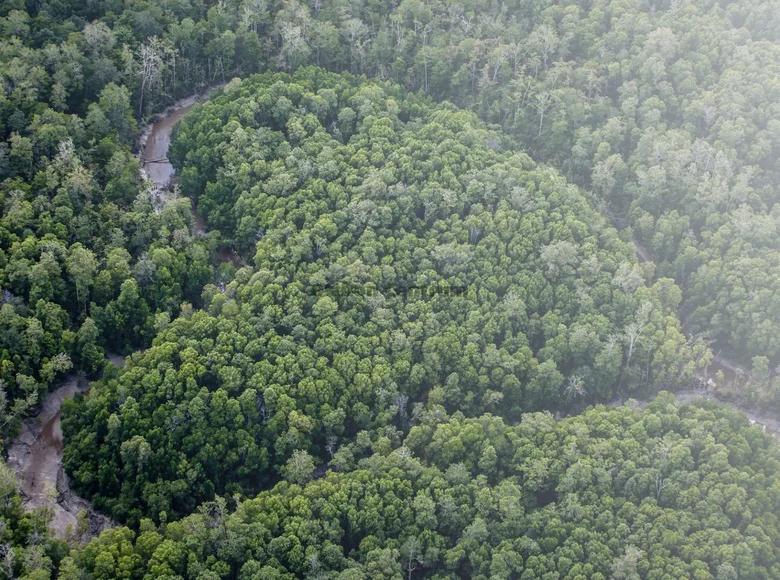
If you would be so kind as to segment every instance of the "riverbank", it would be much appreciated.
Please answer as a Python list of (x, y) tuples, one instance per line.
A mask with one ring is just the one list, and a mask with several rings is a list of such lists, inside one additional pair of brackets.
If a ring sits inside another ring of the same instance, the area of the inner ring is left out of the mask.
[[(175, 170), (167, 158), (168, 150), (172, 131), (177, 122), (187, 114), (197, 103), (207, 99), (214, 90), (223, 85), (217, 85), (199, 93), (178, 101), (153, 117), (143, 129), (138, 140), (138, 156), (141, 162), (141, 173), (144, 179), (154, 184), (153, 196), (157, 198), (160, 211), (164, 207), (170, 197), (170, 186)], [(192, 201), (193, 229), (193, 236), (205, 236), (206, 232), (205, 222), (197, 211), (194, 201)]]
[[(147, 150), (147, 143), (151, 146), (154, 144), (154, 138), (150, 143), (150, 139), (155, 131), (156, 126), (158, 131), (164, 127), (167, 132), (169, 137), (174, 124), (183, 116), (197, 103), (206, 100), (215, 89), (225, 86), (221, 84), (210, 87), (205, 90), (185, 98), (179, 100), (162, 111), (151, 117), (141, 131), (137, 144), (140, 159), (155, 159), (151, 155), (155, 154), (156, 147), (152, 150)], [(162, 149), (162, 157), (166, 156), (169, 143), (169, 139)], [(160, 183), (147, 173), (145, 174), (157, 183)]]
[(74, 375), (69, 375), (60, 387), (47, 395), (42, 404), (39, 414), (22, 422), (19, 434), (8, 451), (7, 465), (20, 475), (20, 491), (27, 511), (50, 505), (54, 514), (49, 525), (59, 539), (73, 539), (78, 532), (79, 516), (83, 511), (87, 521), (87, 526), (78, 539), (86, 542), (114, 524), (109, 518), (96, 512), (89, 502), (75, 494), (70, 488), (62, 463), (62, 454), (64, 445), (61, 427), (61, 406), (64, 400), (89, 390), (86, 381), (81, 381)]
[[(8, 451), (7, 466), (17, 472), (25, 510), (31, 511), (43, 507), (52, 508), (52, 517), (49, 526), (58, 538), (70, 540), (75, 539), (86, 542), (114, 524), (111, 519), (95, 511), (87, 500), (80, 497), (71, 490), (62, 462), (64, 444), (61, 426), (61, 406), (64, 400), (88, 391), (87, 381), (81, 381), (74, 375), (69, 375), (60, 387), (46, 396), (37, 415), (24, 421), (17, 436)], [(163, 206), (167, 199), (169, 182), (175, 170), (167, 160), (167, 152), (173, 127), (196, 103), (207, 98), (216, 86), (204, 92), (181, 100), (165, 110), (143, 129), (138, 142), (139, 158), (155, 161), (141, 165), (142, 176), (156, 185), (155, 195), (159, 196)], [(193, 208), (194, 235), (205, 235), (205, 223)], [(117, 366), (124, 366), (124, 358), (108, 353), (107, 360)], [(79, 530), (81, 518), (86, 518), (86, 529)]]
[[(142, 162), (141, 170), (144, 178), (155, 185), (153, 194), (160, 210), (164, 207), (171, 195), (173, 177), (176, 171), (167, 158), (167, 154), (174, 126), (198, 103), (208, 98), (214, 90), (225, 85), (218, 85), (201, 93), (179, 101), (154, 118), (154, 120), (145, 126), (138, 141), (139, 157)], [(194, 200), (191, 200), (192, 224), (192, 235), (198, 237), (204, 237), (207, 233), (205, 221), (198, 211)], [(237, 269), (241, 267), (241, 259), (233, 248), (223, 247), (217, 254), (218, 261), (231, 263)]]

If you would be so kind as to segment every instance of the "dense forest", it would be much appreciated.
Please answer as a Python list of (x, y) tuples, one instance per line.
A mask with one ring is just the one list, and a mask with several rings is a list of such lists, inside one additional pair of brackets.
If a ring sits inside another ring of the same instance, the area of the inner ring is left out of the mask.
[[(632, 250), (574, 188), (521, 153), (499, 153), (500, 141), (472, 115), (444, 107), (427, 107), (391, 87), (305, 68), (291, 82), (285, 74), (271, 73), (227, 86), (221, 95), (183, 120), (169, 155), (181, 169), (181, 188), (195, 194), (208, 225), (235, 233), (238, 248), (255, 247), (254, 266), (240, 269), (226, 287), (205, 286), (202, 311), (188, 312), (169, 324), (117, 379), (105, 379), (85, 404), (78, 401), (66, 409), (66, 463), (79, 489), (94, 497), (120, 520), (183, 514), (216, 493), (257, 491), (259, 484), (277, 475), (293, 452), (304, 451), (325, 459), (362, 429), (407, 428), (415, 404), (434, 389), (447, 409), (474, 416), (488, 411), (517, 421), (527, 411), (573, 407), (694, 377), (696, 349), (688, 344), (673, 313), (680, 296), (669, 279), (647, 286), (638, 272)], [(633, 334), (627, 339), (616, 338), (625, 327)]]
[[(0, 462), (0, 578), (63, 579), (159, 578), (226, 579), (339, 578), (780, 579), (779, 448), (740, 413), (710, 403), (680, 404), (665, 393), (650, 403), (608, 408), (598, 403), (651, 398), (661, 389), (701, 388), (712, 374), (722, 395), (780, 411), (780, 286), (778, 219), (780, 127), (780, 4), (770, 0), (579, 1), (263, 0), (5, 0), (0, 12), (0, 450), (8, 444), (47, 394), (71, 373), (93, 381), (90, 391), (63, 404), (64, 464), (74, 489), (118, 524), (90, 541), (86, 522), (55, 539), (48, 508), (26, 512), (16, 476)], [(178, 177), (170, 187), (151, 182), (143, 172), (138, 140), (144, 126), (171, 104), (215, 86), (210, 97), (179, 122), (168, 155)], [(709, 371), (717, 352), (730, 357), (734, 380)], [(130, 355), (123, 369), (105, 362), (108, 354)], [(196, 209), (208, 232), (195, 232)]]
[(713, 405), (674, 407), (669, 396), (661, 396), (644, 410), (594, 408), (579, 416), (556, 422), (549, 413), (528, 413), (514, 427), (491, 415), (468, 419), (458, 411), (450, 417), (433, 396), (405, 437), (392, 427), (359, 434), (335, 470), (312, 482), (313, 464), (297, 457), (288, 462), (285, 481), (228, 511), (224, 498), (205, 503), (183, 520), (158, 525), (143, 519), (136, 533), (124, 528), (105, 533), (67, 562), (92, 578), (230, 578), (253, 579), (333, 578), (344, 580), (421, 578), (624, 579), (639, 578), (760, 579), (780, 577), (777, 514), (780, 507), (780, 449), (739, 414)]

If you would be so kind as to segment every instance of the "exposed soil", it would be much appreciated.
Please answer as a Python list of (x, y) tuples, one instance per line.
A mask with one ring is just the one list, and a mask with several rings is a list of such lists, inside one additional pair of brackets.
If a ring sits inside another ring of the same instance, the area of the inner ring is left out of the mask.
[[(72, 492), (62, 465), (63, 440), (61, 426), (61, 406), (63, 401), (88, 388), (86, 384), (80, 385), (76, 376), (70, 376), (59, 388), (48, 395), (42, 405), (39, 415), (24, 422), (19, 435), (9, 450), (7, 465), (19, 472), (25, 508), (30, 510), (47, 505), (53, 506), (54, 514), (50, 525), (58, 537), (65, 538), (77, 528), (79, 512), (84, 511), (89, 519), (88, 531), (79, 538), (85, 542), (114, 524), (109, 518), (94, 511), (89, 503)], [(195, 103), (207, 97), (208, 92), (178, 102), (163, 113), (159, 119), (146, 127), (139, 141), (144, 174), (158, 186), (161, 194), (168, 189), (175, 170), (166, 158), (172, 130), (176, 122), (189, 112)], [(682, 404), (701, 399), (714, 400), (745, 413), (751, 422), (763, 426), (765, 431), (776, 436), (780, 435), (780, 422), (773, 416), (723, 399), (712, 389), (706, 386), (709, 377), (705, 377), (703, 389), (677, 391), (674, 395), (677, 402)], [(720, 369), (725, 375), (725, 382), (734, 385), (742, 370), (721, 357), (717, 357), (707, 372), (710, 378)], [(193, 203), (193, 234), (203, 236), (206, 232), (205, 223)], [(220, 259), (240, 265), (239, 258), (232, 249), (222, 249)], [(645, 248), (634, 240), (637, 256), (640, 262), (650, 261), (651, 257)], [(124, 356), (109, 353), (107, 357), (115, 366), (124, 367)], [(320, 468), (315, 476), (322, 477), (327, 469)], [(624, 401), (614, 400), (609, 405), (619, 406)], [(637, 404), (643, 407), (648, 401), (641, 400)]]
[[(160, 212), (171, 197), (172, 181), (175, 171), (167, 156), (172, 131), (176, 123), (188, 113), (196, 103), (208, 97), (211, 90), (179, 101), (156, 116), (154, 120), (144, 127), (138, 142), (142, 176), (154, 185), (153, 192), (156, 206)], [(205, 223), (193, 202), (192, 210), (193, 218), (193, 234), (201, 236), (205, 235)]]
[(87, 541), (114, 524), (109, 518), (94, 511), (89, 503), (72, 492), (62, 465), (63, 440), (61, 426), (61, 406), (63, 401), (89, 388), (85, 381), (82, 385), (75, 375), (70, 375), (58, 389), (48, 394), (37, 417), (31, 418), (23, 422), (20, 433), (9, 450), (7, 465), (19, 473), (21, 491), (25, 509), (30, 511), (43, 506), (52, 506), (54, 515), (49, 525), (60, 539), (74, 539), (78, 523), (78, 514), (83, 511), (88, 519), (88, 530), (77, 539)]
[(230, 262), (238, 270), (241, 266), (241, 258), (234, 249), (230, 248), (222, 248), (218, 253), (219, 261), (226, 262)]

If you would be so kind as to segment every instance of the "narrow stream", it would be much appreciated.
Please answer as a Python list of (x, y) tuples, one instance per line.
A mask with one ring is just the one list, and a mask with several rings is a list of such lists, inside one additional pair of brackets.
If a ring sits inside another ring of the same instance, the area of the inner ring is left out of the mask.
[[(164, 198), (168, 192), (175, 169), (168, 160), (167, 155), (170, 144), (172, 130), (178, 121), (188, 114), (194, 105), (209, 97), (211, 90), (179, 101), (164, 111), (161, 117), (145, 127), (139, 140), (140, 157), (142, 162), (142, 172), (157, 186), (158, 194)], [(206, 236), (206, 225), (193, 200), (192, 205), (192, 214), (193, 220), (192, 227), (194, 236)]]
[(175, 171), (172, 165), (167, 159), (167, 153), (173, 128), (177, 121), (184, 117), (192, 108), (196, 102), (188, 102), (179, 108), (174, 107), (172, 112), (153, 123), (148, 133), (143, 147), (142, 158), (144, 162), (144, 170), (152, 181), (162, 187), (167, 187)]
[[(29, 511), (49, 505), (53, 511), (50, 527), (60, 539), (87, 541), (105, 529), (114, 525), (110, 518), (96, 512), (88, 501), (76, 495), (70, 488), (62, 463), (62, 457), (64, 445), (61, 424), (61, 406), (64, 400), (88, 389), (88, 383), (81, 384), (75, 375), (69, 375), (59, 388), (47, 395), (42, 404), (39, 414), (23, 422), (19, 435), (9, 447), (7, 465), (19, 474), (21, 492), (25, 509)], [(167, 191), (175, 169), (166, 158), (173, 126), (205, 95), (194, 96), (179, 102), (163, 113), (162, 117), (145, 128), (139, 141), (145, 173), (158, 187), (161, 193)], [(205, 222), (193, 207), (193, 234), (205, 235)], [(77, 533), (80, 512), (87, 516), (87, 529), (82, 533)], [(118, 356), (108, 354), (109, 362), (121, 367), (124, 361)]]
[[(170, 145), (171, 134), (175, 124), (189, 112), (196, 103), (208, 96), (208, 92), (196, 97), (191, 97), (179, 102), (169, 109), (165, 115), (147, 127), (140, 140), (142, 154), (143, 170), (150, 180), (158, 186), (158, 195), (165, 198), (171, 184), (171, 180), (175, 173), (175, 169), (167, 159), (167, 152)], [(207, 229), (204, 219), (199, 213), (193, 199), (191, 212), (193, 220), (192, 226), (193, 236), (205, 236)], [(218, 259), (223, 262), (230, 262), (236, 269), (241, 267), (240, 258), (233, 248), (225, 247), (218, 252)]]
[[(181, 101), (168, 110), (167, 114), (147, 128), (142, 138), (143, 148), (142, 158), (146, 161), (144, 168), (151, 180), (164, 189), (168, 187), (175, 170), (167, 160), (167, 151), (170, 144), (170, 136), (175, 123), (189, 112), (196, 102), (209, 95), (207, 94)], [(712, 389), (716, 386), (712, 378), (718, 370), (723, 371), (726, 384), (730, 384), (733, 389), (736, 385), (738, 367), (718, 355), (710, 366), (706, 377), (701, 378), (703, 384), (706, 388), (695, 390), (688, 389), (675, 392), (675, 398), (678, 403), (689, 403), (697, 399), (710, 399), (745, 413), (750, 421), (763, 427), (766, 432), (780, 437), (780, 422), (773, 415), (754, 411), (738, 404), (720, 399)], [(193, 234), (198, 235), (205, 235), (206, 230), (205, 223), (193, 204)], [(635, 239), (632, 239), (639, 263), (653, 261), (650, 252)], [(236, 267), (240, 267), (239, 258), (233, 250), (225, 248), (219, 254), (220, 260), (232, 262)], [(609, 405), (619, 405), (621, 401), (612, 401)], [(640, 405), (644, 405), (647, 401), (639, 401)]]

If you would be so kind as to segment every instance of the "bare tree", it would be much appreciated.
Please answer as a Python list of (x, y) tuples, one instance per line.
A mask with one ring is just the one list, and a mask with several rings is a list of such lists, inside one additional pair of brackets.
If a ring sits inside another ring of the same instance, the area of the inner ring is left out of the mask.
[(475, 246), (482, 231), (481, 228), (472, 225), (469, 229), (469, 242)]
[(153, 86), (160, 72), (161, 60), (157, 45), (152, 38), (149, 43), (145, 43), (140, 46), (138, 56), (141, 63), (141, 83), (139, 99), (139, 118), (143, 118), (143, 109), (144, 99), (147, 88)]
[(549, 60), (559, 46), (560, 40), (557, 35), (555, 30), (551, 27), (547, 25), (541, 25), (536, 27), (530, 36), (529, 41), (532, 42), (537, 51), (541, 54), (543, 67), (547, 68)]
[(565, 395), (567, 399), (575, 397), (584, 397), (586, 393), (583, 378), (578, 375), (572, 375), (569, 379), (567, 385), (565, 389)]
[(243, 3), (241, 15), (243, 25), (257, 34), (260, 24), (266, 19), (268, 12), (267, 0), (248, 0)]
[(258, 392), (256, 396), (256, 400), (255, 402), (256, 408), (260, 414), (262, 421), (263, 425), (267, 424), (271, 417), (271, 412), (268, 408), (265, 403), (263, 394)]
[(552, 93), (548, 91), (544, 91), (536, 95), (534, 105), (539, 115), (539, 120), (538, 137), (542, 136), (544, 117), (546, 111), (550, 108), (552, 101)]
[(350, 68), (354, 70), (355, 58), (357, 55), (362, 65), (362, 58), (364, 45), (363, 40), (369, 31), (365, 24), (359, 18), (348, 18), (343, 23), (341, 33), (350, 45)]
[(395, 451), (402, 460), (407, 461), (413, 457), (413, 452), (404, 445)]
[(624, 331), (624, 335), (628, 349), (626, 367), (629, 366), (637, 345), (642, 341), (642, 333), (646, 327), (649, 321), (649, 315), (652, 308), (652, 304), (646, 301), (639, 308), (635, 317), (635, 321), (627, 326)]
[(334, 436), (329, 436), (326, 441), (326, 445), (325, 447), (329, 454), (332, 460), (333, 456), (334, 458), (335, 453), (338, 448), (338, 437)]
[(657, 470), (655, 486), (656, 490), (656, 499), (659, 499), (662, 491), (670, 485), (665, 481), (664, 474), (669, 463), (669, 460), (671, 456), (671, 446), (663, 440), (656, 449), (655, 453), (659, 458)]
[(315, 471), (315, 467), (313, 459), (305, 450), (295, 450), (283, 469), (285, 477), (292, 482), (302, 485), (311, 480)]
[(0, 546), (0, 568), (9, 580), (15, 577), (14, 576), (13, 572), (15, 565), (15, 553), (11, 545), (7, 543), (2, 543)]
[(403, 560), (403, 567), (407, 574), (408, 580), (411, 580), (413, 572), (420, 566), (424, 565), (424, 561), (422, 555), (422, 546), (420, 540), (416, 537), (413, 536), (408, 538), (401, 547), (401, 553)]

